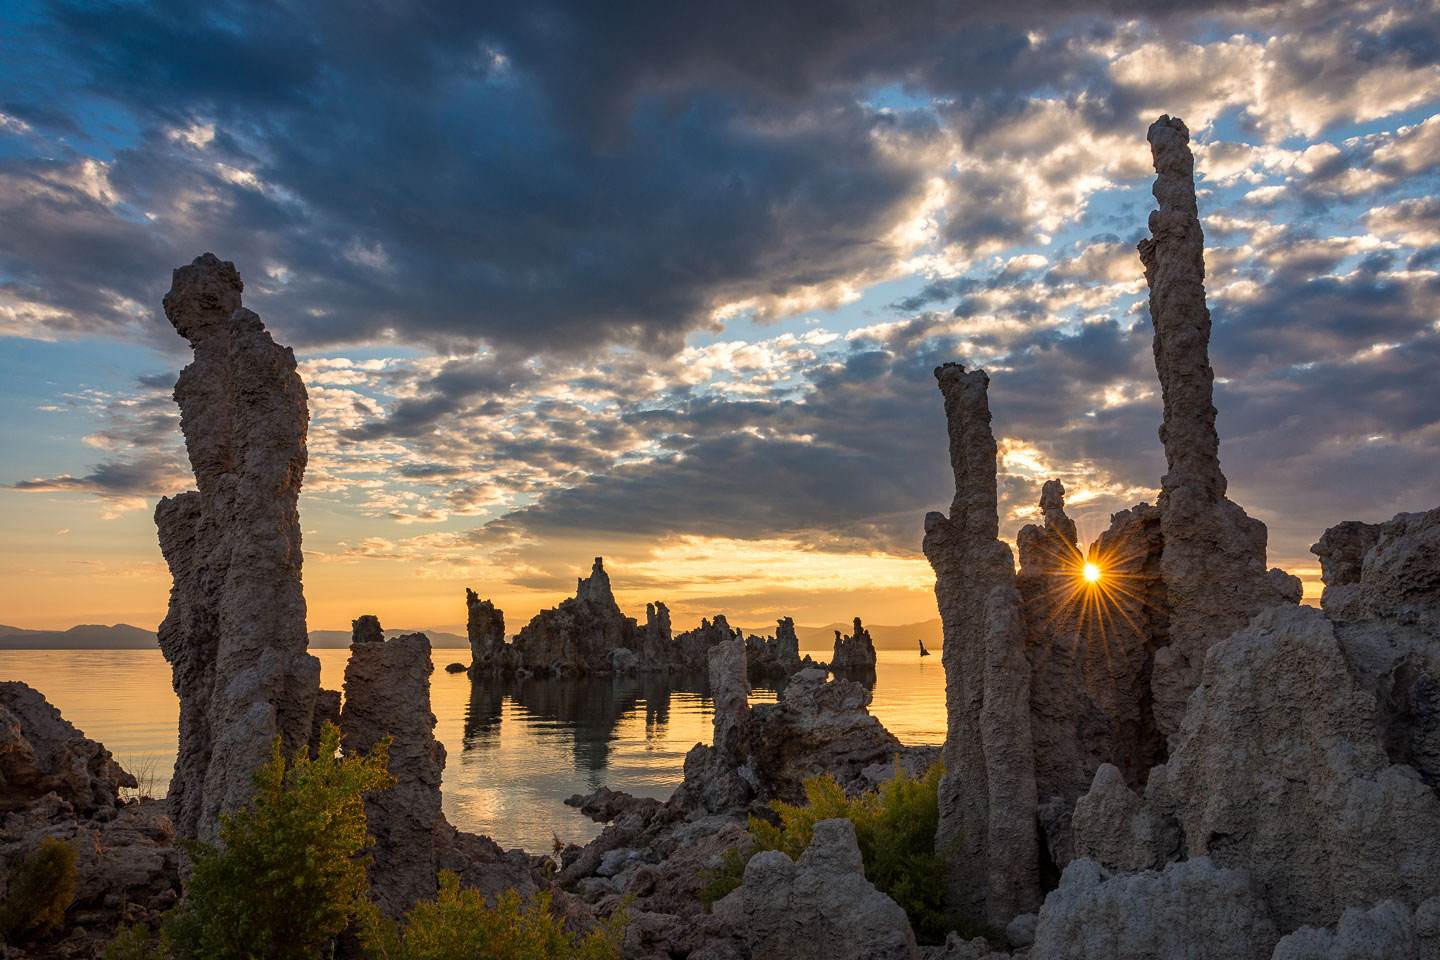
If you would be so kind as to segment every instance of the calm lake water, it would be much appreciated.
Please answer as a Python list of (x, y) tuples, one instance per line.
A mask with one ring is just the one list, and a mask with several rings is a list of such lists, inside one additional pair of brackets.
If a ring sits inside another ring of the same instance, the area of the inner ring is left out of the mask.
[[(432, 708), (438, 719), (436, 734), (448, 751), (442, 789), (444, 813), (458, 828), (489, 835), (506, 848), (521, 846), (533, 853), (549, 852), (554, 839), (585, 843), (602, 829), (562, 800), (602, 785), (664, 800), (681, 781), (683, 757), (698, 742), (709, 742), (713, 708), (703, 677), (635, 676), (567, 680), (483, 681), (472, 684), (466, 675), (435, 670), (431, 683)], [(170, 670), (158, 650), (58, 651), (0, 651), (0, 680), (22, 680), (39, 690), (86, 735), (104, 743), (127, 769), (150, 781), (153, 795), (164, 794), (175, 758), (178, 702), (170, 686)], [(944, 675), (938, 654), (924, 659), (909, 651), (880, 651), (872, 712), (905, 744), (942, 743), (945, 729)], [(323, 686), (340, 690), (348, 649), (312, 650), (321, 661)], [(468, 651), (436, 650), (434, 660), (440, 668)], [(751, 703), (776, 699), (775, 691), (759, 688), (752, 693)], [(828, 659), (829, 649), (804, 651)]]

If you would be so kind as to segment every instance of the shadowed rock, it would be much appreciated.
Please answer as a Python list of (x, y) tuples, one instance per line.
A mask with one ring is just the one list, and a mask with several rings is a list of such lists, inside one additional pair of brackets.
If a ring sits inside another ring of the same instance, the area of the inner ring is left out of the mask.
[[(983, 369), (967, 372), (958, 364), (948, 363), (935, 370), (945, 405), (951, 464), (957, 486), (949, 517), (935, 511), (925, 516), (924, 552), (936, 574), (936, 592), (944, 636), (942, 659), (946, 672), (947, 734), (943, 752), (945, 771), (939, 787), (940, 823), (936, 847), (951, 856), (947, 882), (959, 906), (971, 915), (1006, 922), (1015, 914), (999, 915), (1009, 908), (1022, 913), (1039, 903), (1038, 882), (1023, 890), (1024, 880), (1010, 874), (1016, 864), (1026, 876), (1035, 862), (1033, 835), (1017, 849), (1005, 848), (1025, 831), (1006, 830), (1004, 836), (990, 837), (992, 803), (987, 753), (1023, 762), (1014, 775), (1021, 782), (1029, 771), (1028, 794), (1034, 793), (1027, 697), (1019, 697), (1020, 689), (1029, 690), (1029, 665), (1009, 658), (1005, 650), (1014, 624), (1015, 574), (1011, 549), (999, 539), (996, 485), (996, 445), (991, 429), (987, 392), (989, 380)], [(1001, 797), (996, 816), (1012, 814), (1024, 803), (1023, 795)], [(1003, 676), (1010, 688), (991, 691), (986, 686), (987, 675)], [(991, 648), (1005, 661), (988, 669)], [(1007, 892), (987, 906), (990, 888)], [(1001, 710), (1020, 711), (1007, 720), (997, 715)], [(992, 644), (991, 615), (998, 619)], [(1033, 809), (1023, 818), (1033, 824)], [(998, 787), (1002, 792), (1017, 784)]]
[(369, 753), (386, 735), (391, 737), (388, 770), (398, 783), (365, 799), (367, 828), (376, 841), (369, 873), (373, 898), (387, 912), (396, 917), (409, 910), (418, 900), (433, 897), (436, 890), (436, 834), (442, 822), (440, 788), (446, 753), (443, 745), (434, 738), (435, 717), (430, 708), (429, 679), (432, 667), (429, 637), (420, 632), (377, 642), (354, 642), (345, 672), (345, 702), (340, 722), (345, 750)]
[(103, 745), (88, 738), (53, 707), (42, 694), (22, 682), (0, 682), (0, 814), (23, 807), (52, 792), (84, 817), (119, 804), (119, 787), (137, 787), (137, 780), (117, 763)]
[(364, 615), (352, 621), (352, 643), (379, 643), (385, 640), (383, 630), (377, 616), (372, 615)]
[(278, 734), (288, 755), (311, 738), (320, 662), (307, 654), (306, 609), (301, 584), (302, 551), (297, 501), (306, 462), (307, 400), (291, 349), (275, 344), (257, 315), (241, 306), (242, 282), (233, 265), (207, 253), (176, 272), (163, 306), (175, 329), (190, 341), (195, 360), (180, 373), (174, 394), (198, 491), (160, 499), (155, 515), (161, 548), (174, 581), (167, 616), (157, 632), (180, 702), (178, 755), (169, 794), (178, 835), (216, 840), (219, 814), (242, 805), (252, 793), (250, 773), (269, 759), (272, 739)]
[(1157, 177), (1152, 191), (1159, 205), (1148, 220), (1152, 236), (1140, 242), (1139, 250), (1150, 292), (1149, 305), (1154, 330), (1153, 351), (1162, 391), (1164, 418), (1160, 433), (1168, 463), (1159, 498), (1164, 549), (1160, 565), (1167, 592), (1169, 645), (1156, 656), (1152, 682), (1155, 718), (1164, 735), (1175, 733), (1209, 646), (1241, 628), (1262, 609), (1281, 602), (1299, 603), (1300, 581), (1279, 570), (1265, 571), (1267, 528), (1225, 497), (1227, 483), (1220, 467), (1212, 370), (1207, 353), (1212, 321), (1205, 301), (1203, 239), (1194, 192), (1194, 161), (1187, 129), (1180, 119), (1163, 116), (1151, 125), (1148, 135)]
[(849, 671), (874, 671), (876, 664), (876, 653), (871, 636), (864, 628), (860, 618), (856, 617), (853, 622), (853, 635), (843, 636), (837, 631), (830, 665), (831, 670), (840, 672)]

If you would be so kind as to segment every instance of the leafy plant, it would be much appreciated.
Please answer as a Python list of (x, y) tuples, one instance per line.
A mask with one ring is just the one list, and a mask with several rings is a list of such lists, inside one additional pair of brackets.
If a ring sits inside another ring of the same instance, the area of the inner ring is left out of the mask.
[(374, 842), (366, 833), (364, 796), (395, 784), (387, 772), (389, 738), (380, 742), (369, 756), (339, 756), (340, 733), (333, 723), (326, 723), (314, 760), (303, 746), (288, 765), (277, 736), (270, 761), (252, 776), (257, 792), (251, 802), (232, 816), (222, 815), (220, 829), (223, 851), (199, 842), (184, 843), (195, 867), (180, 904), (167, 916), (166, 926), (176, 959), (288, 960), (313, 957), (319, 948), (342, 932), (367, 902), (366, 849)]
[(102, 960), (167, 960), (170, 956), (170, 946), (168, 937), (162, 932), (158, 937), (145, 924), (137, 923), (124, 929), (107, 945)]
[[(944, 768), (938, 761), (918, 780), (897, 765), (896, 775), (876, 790), (851, 799), (830, 774), (804, 780), (806, 804), (794, 805), (778, 801), (770, 805), (780, 821), (775, 825), (752, 815), (748, 826), (755, 843), (755, 852), (777, 849), (796, 861), (810, 844), (817, 821), (844, 817), (853, 823), (867, 879), (903, 907), (920, 943), (941, 943), (952, 929), (974, 936), (988, 932), (963, 917), (944, 910), (944, 859), (935, 852), (936, 833), (939, 825), (938, 786)], [(708, 906), (740, 885), (748, 858), (730, 847), (720, 868), (704, 872), (700, 898)]]
[(48, 835), (34, 849), (12, 859), (8, 867), (5, 895), (0, 900), (0, 936), (14, 944), (44, 937), (60, 927), (66, 910), (73, 899), (76, 883), (76, 846)]
[(358, 925), (360, 939), (368, 954), (377, 960), (617, 960), (626, 919), (623, 906), (599, 929), (579, 938), (565, 931), (563, 921), (552, 915), (550, 893), (542, 892), (525, 904), (514, 889), (505, 890), (492, 909), (478, 890), (461, 887), (458, 876), (446, 870), (440, 874), (440, 888), (436, 900), (419, 903), (398, 926), (370, 903), (361, 910)]

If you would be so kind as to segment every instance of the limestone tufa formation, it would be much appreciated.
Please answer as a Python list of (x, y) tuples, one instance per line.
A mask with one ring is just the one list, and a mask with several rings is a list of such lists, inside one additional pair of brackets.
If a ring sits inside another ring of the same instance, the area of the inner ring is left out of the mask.
[(51, 793), (86, 817), (117, 805), (119, 787), (137, 788), (137, 781), (116, 762), (102, 744), (87, 738), (37, 691), (22, 682), (0, 682), (0, 814), (26, 806)]
[(830, 666), (831, 670), (839, 672), (860, 671), (874, 671), (876, 663), (876, 653), (871, 636), (864, 628), (860, 618), (856, 616), (853, 623), (853, 634), (849, 636), (842, 636), (839, 630), (835, 631), (835, 642)]
[(279, 735), (287, 755), (311, 739), (320, 662), (307, 654), (306, 609), (301, 584), (302, 551), (297, 499), (306, 462), (307, 400), (291, 349), (276, 345), (257, 315), (241, 306), (242, 282), (233, 265), (208, 253), (176, 271), (164, 304), (166, 315), (194, 350), (194, 361), (181, 372), (174, 391), (198, 491), (161, 499), (155, 513), (161, 549), (174, 579), (167, 616), (159, 629), (160, 647), (172, 666), (173, 684), (180, 701), (178, 756), (169, 794), (178, 834), (215, 841), (221, 811), (234, 811), (251, 793), (250, 773), (269, 759), (272, 737)]
[(442, 823), (440, 788), (446, 753), (443, 745), (433, 737), (436, 718), (430, 708), (429, 679), (432, 668), (430, 641), (422, 632), (379, 641), (355, 640), (345, 672), (345, 702), (340, 722), (345, 750), (369, 753), (387, 736), (391, 737), (388, 770), (397, 782), (393, 787), (365, 799), (367, 828), (376, 841), (370, 873), (372, 894), (378, 905), (394, 916), (402, 915), (422, 899), (433, 897), (436, 889), (436, 834)]

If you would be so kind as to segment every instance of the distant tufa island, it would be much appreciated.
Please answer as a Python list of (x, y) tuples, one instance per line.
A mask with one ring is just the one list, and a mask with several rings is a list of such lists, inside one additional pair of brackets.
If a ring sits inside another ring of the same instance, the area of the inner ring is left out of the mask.
[[(0, 650), (83, 649), (158, 649), (157, 632), (122, 623), (113, 625), (83, 624), (64, 630), (32, 630), (0, 624)], [(914, 650), (917, 638), (929, 649), (939, 649), (942, 644), (941, 620), (937, 619), (895, 626), (872, 626), (868, 628), (877, 649)], [(836, 630), (849, 630), (850, 624), (835, 623), (819, 627), (796, 626), (795, 630), (802, 646), (808, 648), (829, 648)], [(344, 649), (351, 645), (351, 630), (313, 630), (308, 633), (310, 649)], [(445, 631), (425, 630), (435, 649), (468, 649), (470, 643), (466, 637)], [(403, 629), (386, 629), (385, 634), (388, 639), (418, 631)]]

